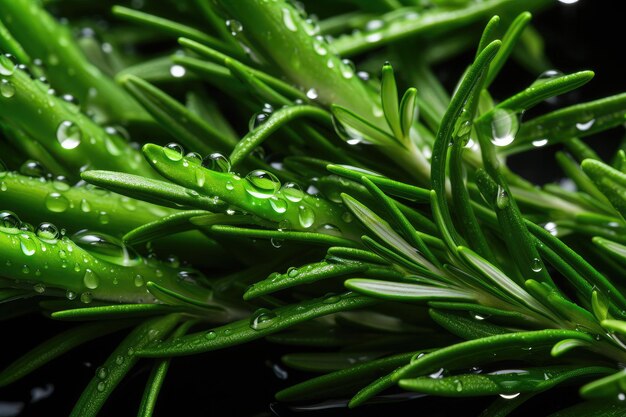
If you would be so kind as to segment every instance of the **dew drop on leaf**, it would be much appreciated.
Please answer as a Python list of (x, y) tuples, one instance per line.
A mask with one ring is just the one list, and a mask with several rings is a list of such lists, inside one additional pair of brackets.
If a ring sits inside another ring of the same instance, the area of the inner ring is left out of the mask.
[(27, 234), (22, 234), (19, 236), (20, 246), (23, 254), (27, 256), (32, 256), (36, 251), (36, 244), (34, 240)]
[(262, 170), (254, 170), (245, 177), (246, 182), (245, 187), (246, 191), (252, 196), (265, 199), (274, 196), (278, 191), (281, 185), (277, 177), (272, 173)]
[(183, 77), (186, 73), (186, 68), (180, 65), (172, 65), (170, 68), (170, 73), (172, 77), (179, 78)]
[(122, 266), (129, 266), (137, 264), (140, 260), (139, 255), (132, 249), (126, 245), (120, 240), (112, 236), (97, 232), (93, 232), (88, 230), (81, 230), (73, 235), (71, 238), (78, 246), (84, 249), (97, 258)]
[(533, 272), (539, 272), (541, 271), (543, 267), (541, 259), (537, 258), (533, 258), (533, 259), (531, 262), (531, 268)]
[(18, 216), (14, 213), (9, 211), (2, 211), (0, 214), (0, 227), (11, 229), (18, 230), (22, 223)]
[(243, 26), (239, 21), (231, 19), (225, 21), (226, 26), (229, 30), (232, 36), (236, 36), (243, 31)]
[(76, 124), (68, 120), (66, 120), (61, 122), (57, 128), (57, 132), (56, 133), (57, 139), (63, 148), (70, 150), (75, 148), (79, 146), (81, 142), (82, 138), (82, 134), (80, 128)]
[(272, 196), (269, 201), (272, 208), (275, 212), (281, 214), (286, 212), (287, 208), (287, 203), (282, 197), (278, 196)]
[(7, 76), (11, 76), (14, 72), (16, 67), (16, 63), (14, 57), (10, 54), (4, 54), (0, 56), (0, 75)]
[(47, 195), (45, 201), (45, 206), (49, 211), (57, 213), (64, 212), (68, 209), (69, 205), (69, 201), (66, 197), (61, 194), (56, 192), (52, 192)]
[(58, 229), (53, 223), (44, 222), (39, 225), (36, 230), (36, 234), (41, 240), (47, 241), (51, 243), (55, 241), (59, 238), (60, 234)]
[(37, 161), (31, 160), (27, 160), (21, 165), (19, 170), (20, 174), (27, 176), (37, 178), (42, 178), (45, 174), (45, 170), (43, 166)]
[(494, 113), (491, 125), (492, 135), (491, 142), (497, 146), (506, 146), (512, 143), (519, 129), (519, 119), (516, 113), (503, 109), (497, 109)]
[(298, 217), (300, 225), (304, 228), (308, 228), (312, 226), (315, 220), (315, 214), (313, 210), (309, 207), (304, 205), (300, 205), (298, 212)]
[(226, 173), (230, 172), (231, 167), (231, 163), (229, 159), (225, 156), (220, 153), (215, 152), (209, 155), (203, 159), (202, 165), (207, 168), (213, 171)]
[(501, 398), (506, 399), (508, 400), (513, 399), (519, 396), (521, 394), (519, 393), (515, 393), (513, 394), (499, 394)]
[(184, 153), (184, 149), (183, 148), (180, 144), (172, 142), (172, 143), (167, 144), (163, 149), (165, 156), (169, 159), (173, 161), (180, 161), (183, 157)]
[(282, 19), (284, 24), (287, 29), (293, 32), (297, 32), (297, 27), (293, 18), (291, 9), (286, 7), (282, 9)]
[(14, 96), (16, 92), (15, 86), (9, 80), (3, 79), (0, 82), (0, 93), (3, 97), (8, 98), (10, 98)]
[(496, 199), (496, 206), (500, 209), (504, 209), (508, 207), (510, 202), (510, 199), (507, 191), (503, 188), (499, 186), (498, 189)]
[(271, 327), (274, 323), (276, 318), (276, 314), (269, 310), (264, 308), (260, 308), (254, 312), (250, 319), (250, 327), (254, 330), (260, 330), (265, 329)]
[(288, 200), (292, 202), (299, 202), (304, 198), (304, 193), (299, 185), (295, 183), (291, 182), (286, 182), (281, 188), (281, 192), (284, 197)]
[(83, 278), (83, 282), (86, 288), (91, 289), (96, 289), (99, 285), (99, 277), (90, 269), (86, 269)]

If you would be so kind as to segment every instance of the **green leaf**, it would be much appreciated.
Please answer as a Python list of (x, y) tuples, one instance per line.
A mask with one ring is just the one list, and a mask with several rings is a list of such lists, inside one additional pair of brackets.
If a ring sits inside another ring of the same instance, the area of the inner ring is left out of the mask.
[(596, 380), (585, 385), (580, 388), (580, 393), (583, 398), (588, 399), (617, 399), (619, 394), (623, 395), (626, 388), (626, 370), (621, 370), (603, 378)]
[(185, 231), (194, 229), (194, 226), (189, 219), (206, 214), (210, 212), (199, 210), (188, 210), (166, 216), (152, 222), (144, 224), (130, 231), (124, 235), (123, 240), (130, 245), (135, 245), (140, 243), (152, 241), (162, 237)]
[(626, 216), (626, 199), (623, 191), (626, 186), (626, 175), (609, 166), (599, 161), (590, 159), (585, 159), (581, 165), (583, 170), (606, 197), (617, 211), (622, 215), (622, 217)]
[[(332, 313), (359, 308), (363, 308), (376, 303), (372, 298), (351, 293), (340, 295), (332, 295), (324, 298), (310, 300), (279, 308), (273, 311), (261, 311), (249, 318), (234, 322), (212, 330), (188, 335), (173, 341), (166, 341), (156, 345), (147, 347), (138, 352), (141, 356), (154, 357), (189, 355), (191, 354), (210, 351), (236, 345), (260, 338), (306, 321)], [(259, 325), (255, 325), (259, 320), (263, 321)]]
[(230, 155), (231, 164), (234, 166), (238, 164), (242, 161), (259, 146), (273, 133), (281, 127), (295, 119), (306, 117), (330, 124), (330, 119), (328, 113), (316, 107), (304, 105), (294, 105), (281, 108), (273, 112), (268, 119), (241, 139), (237, 144)]
[(335, 119), (340, 125), (339, 130), (344, 129), (346, 140), (363, 141), (382, 147), (394, 147), (398, 145), (397, 140), (386, 132), (375, 126), (360, 116), (346, 108), (338, 105), (332, 105), (331, 110)]
[(402, 130), (402, 136), (405, 141), (410, 137), (410, 131), (413, 124), (418, 118), (417, 112), (418, 110), (418, 104), (417, 89), (413, 88), (406, 89), (406, 91), (401, 100), (399, 109), (401, 130)]
[(392, 66), (386, 62), (382, 69), (381, 86), (381, 99), (383, 112), (388, 125), (394, 135), (398, 140), (404, 137), (398, 103), (398, 91)]
[(470, 300), (475, 298), (475, 294), (457, 289), (441, 287), (437, 287), (404, 283), (377, 280), (353, 278), (346, 281), (345, 286), (350, 289), (356, 291), (375, 297), (399, 301), (447, 300)]
[(125, 304), (121, 305), (116, 305), (93, 307), (88, 307), (56, 311), (51, 314), (51, 318), (63, 320), (107, 320), (131, 317), (141, 317), (159, 315), (166, 313), (176, 312), (171, 307), (155, 304)]
[(510, 333), (492, 336), (460, 343), (443, 348), (416, 359), (395, 373), (393, 377), (394, 381), (423, 375), (441, 368), (452, 370), (464, 367), (470, 367), (492, 362), (510, 359), (520, 360), (529, 355), (539, 354), (549, 350), (558, 341), (570, 338), (585, 340), (590, 340), (590, 337), (579, 332), (567, 330), (540, 330), (538, 331)]
[(595, 367), (564, 366), (566, 367), (552, 367), (530, 368), (512, 371), (511, 370), (499, 371), (487, 374), (465, 374), (441, 378), (421, 377), (410, 379), (401, 379), (398, 383), (401, 388), (412, 391), (433, 395), (449, 397), (462, 397), (496, 395), (514, 395), (524, 392), (541, 392), (572, 379), (587, 378), (591, 376), (601, 375), (612, 372), (612, 368)]
[(325, 398), (330, 395), (334, 395), (353, 392), (367, 383), (367, 381), (374, 379), (408, 362), (416, 352), (409, 352), (374, 360), (325, 375), (311, 379), (282, 390), (276, 394), (276, 398), (280, 401), (301, 401)]
[(517, 43), (519, 38), (530, 21), (532, 16), (530, 12), (523, 12), (515, 18), (507, 30), (502, 40), (502, 47), (494, 58), (493, 62), (490, 66), (485, 84), (485, 88), (488, 88), (497, 76), (509, 57)]
[(433, 309), (429, 309), (429, 313), (431, 318), (438, 324), (451, 333), (464, 339), (478, 339), (499, 334), (509, 333), (512, 330), (500, 326), (465, 316), (461, 316), (457, 314), (444, 312)]
[(247, 289), (243, 296), (244, 300), (249, 300), (259, 296), (294, 287), (301, 284), (309, 284), (321, 280), (363, 272), (367, 270), (369, 266), (361, 263), (349, 264), (339, 264), (335, 263), (319, 262), (295, 268), (295, 267), (290, 268), (284, 274), (273, 273), (265, 280), (255, 283)]
[(149, 344), (168, 335), (180, 318), (175, 315), (169, 315), (148, 321), (134, 329), (120, 344), (112, 353), (98, 370), (85, 389), (73, 409), (70, 417), (88, 417), (97, 415), (104, 403), (124, 377), (132, 368), (138, 360), (137, 351)]
[(129, 74), (124, 74), (117, 79), (122, 85), (162, 126), (166, 130), (179, 140), (184, 146), (190, 150), (204, 154), (218, 151), (225, 152), (231, 149), (234, 144), (229, 136), (225, 136), (217, 131), (198, 116), (190, 111), (183, 105), (165, 93), (144, 80)]
[(548, 144), (560, 143), (574, 137), (582, 137), (594, 134), (622, 124), (626, 110), (626, 94), (621, 94), (560, 109), (528, 121), (522, 124), (512, 147), (529, 147), (533, 141), (548, 139)]

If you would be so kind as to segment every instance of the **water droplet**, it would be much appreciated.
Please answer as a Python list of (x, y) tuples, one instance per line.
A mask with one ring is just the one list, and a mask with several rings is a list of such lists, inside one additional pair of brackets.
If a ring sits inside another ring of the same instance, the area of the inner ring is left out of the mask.
[(124, 356), (120, 355), (118, 355), (115, 360), (115, 362), (117, 365), (121, 365), (123, 364), (125, 360)]
[(243, 31), (243, 26), (239, 21), (230, 19), (225, 22), (226, 26), (229, 30), (230, 31), (232, 36), (236, 36)]
[(300, 224), (303, 228), (307, 228), (311, 227), (315, 220), (315, 214), (313, 210), (309, 207), (304, 205), (299, 206), (298, 216)]
[(251, 195), (260, 198), (269, 198), (275, 195), (279, 189), (281, 184), (277, 177), (273, 174), (269, 172), (261, 170), (254, 170), (245, 177), (246, 183), (245, 187), (247, 192)]
[(508, 207), (510, 202), (510, 199), (508, 193), (503, 187), (499, 186), (498, 189), (496, 199), (496, 206), (500, 209), (504, 209)]
[(295, 183), (291, 182), (286, 182), (281, 188), (281, 194), (288, 200), (292, 202), (301, 202), (304, 197), (304, 193), (299, 185)]
[(99, 285), (99, 277), (90, 269), (86, 269), (83, 278), (83, 282), (85, 286), (89, 289), (96, 289)]
[(204, 158), (202, 164), (203, 166), (213, 171), (222, 172), (226, 173), (230, 172), (231, 167), (231, 163), (229, 159), (225, 156), (220, 153), (213, 153)]
[(112, 236), (101, 233), (85, 230), (81, 230), (73, 235), (71, 238), (78, 246), (86, 250), (97, 258), (122, 266), (129, 266), (134, 265), (140, 262), (140, 257), (133, 249), (127, 246), (120, 240)]
[(20, 246), (23, 254), (27, 256), (32, 256), (36, 251), (36, 244), (34, 240), (32, 239), (30, 235), (26, 234), (22, 234), (19, 236)]
[(30, 160), (26, 160), (20, 167), (19, 172), (23, 175), (36, 178), (40, 178), (45, 176), (45, 170), (43, 166), (38, 161)]
[(533, 258), (533, 259), (531, 262), (531, 270), (534, 272), (539, 272), (542, 270), (543, 266), (541, 259), (537, 258)]
[(261, 112), (255, 113), (251, 118), (248, 125), (250, 131), (254, 130), (255, 129), (259, 126), (264, 123), (269, 119), (270, 115), (270, 114), (267, 113), (262, 111)]
[(287, 211), (287, 202), (282, 197), (276, 196), (272, 196), (270, 199), (270, 204), (275, 212), (281, 214)]
[(97, 384), (97, 390), (98, 392), (102, 392), (105, 391), (106, 387), (106, 382), (102, 381)]
[(294, 267), (290, 267), (287, 271), (287, 273), (288, 277), (293, 278), (297, 277), (299, 275), (299, 271), (298, 269)]
[(57, 227), (53, 223), (44, 222), (39, 225), (36, 230), (36, 235), (41, 239), (50, 243), (53, 243), (59, 238), (60, 234)]
[(82, 303), (88, 304), (92, 302), (93, 298), (92, 294), (89, 292), (85, 292), (81, 294), (80, 299)]
[(234, 189), (234, 186), (231, 181), (227, 181), (225, 186), (226, 190), (231, 191)]
[(68, 150), (73, 149), (79, 146), (81, 142), (82, 138), (82, 134), (80, 129), (77, 125), (70, 121), (66, 120), (61, 122), (58, 127), (56, 133), (57, 139), (63, 148)]
[(278, 248), (282, 247), (282, 246), (285, 240), (276, 238), (272, 238), (271, 237), (270, 242), (273, 247), (278, 249)]
[(548, 222), (544, 225), (544, 229), (550, 233), (551, 235), (556, 236), (558, 235), (558, 232), (556, 223), (552, 222)]
[(497, 146), (506, 146), (512, 143), (519, 129), (519, 119), (515, 113), (504, 109), (497, 109), (494, 114), (491, 124), (492, 134), (491, 142)]
[(82, 199), (80, 205), (81, 211), (82, 211), (86, 213), (91, 211), (91, 206), (89, 202), (85, 199)]
[(173, 161), (179, 161), (183, 158), (184, 152), (184, 150), (182, 146), (177, 143), (172, 142), (172, 143), (167, 144), (163, 149), (165, 156), (169, 159)]
[(22, 223), (18, 216), (14, 213), (9, 211), (2, 211), (0, 214), (0, 227), (11, 229), (18, 230)]
[(170, 73), (172, 77), (179, 78), (183, 77), (186, 73), (186, 71), (185, 67), (175, 64), (177, 65), (172, 65), (170, 68)]
[(216, 338), (217, 336), (216, 332), (212, 331), (209, 331), (205, 333), (205, 338), (209, 340), (212, 340)]
[(539, 85), (546, 82), (564, 75), (563, 72), (562, 72), (558, 70), (553, 69), (545, 71), (544, 72), (540, 74), (532, 85), (534, 86)]
[(499, 394), (501, 398), (509, 400), (509, 399), (513, 399), (519, 396), (521, 394), (519, 393), (515, 393), (513, 394)]
[(323, 56), (327, 55), (328, 51), (327, 46), (325, 39), (321, 36), (316, 36), (314, 41), (313, 44), (314, 50), (318, 55)]
[(101, 211), (98, 215), (98, 221), (102, 224), (108, 224), (109, 222), (109, 216), (107, 212), (103, 211)]
[(341, 72), (342, 76), (347, 79), (349, 79), (353, 77), (355, 73), (355, 66), (353, 62), (351, 60), (347, 59), (342, 59)]
[(16, 62), (14, 58), (11, 54), (4, 54), (0, 56), (0, 75), (6, 76), (10, 76), (14, 73), (16, 66)]
[(297, 27), (293, 18), (291, 9), (286, 7), (282, 9), (282, 16), (283, 22), (286, 28), (292, 32), (296, 32), (297, 31)]
[(10, 98), (14, 96), (16, 91), (15, 86), (9, 81), (3, 78), (0, 82), (0, 93), (3, 97), (8, 98)]
[(107, 371), (106, 367), (100, 367), (96, 369), (96, 375), (99, 379), (103, 380), (107, 378), (108, 374), (108, 369)]
[(55, 192), (50, 193), (46, 196), (45, 203), (46, 207), (49, 211), (57, 213), (63, 212), (67, 210), (69, 206), (69, 201), (66, 197), (59, 193)]
[(254, 330), (262, 330), (271, 327), (274, 323), (276, 318), (276, 314), (269, 310), (264, 308), (260, 308), (254, 312), (250, 320), (250, 327)]
[(585, 122), (576, 123), (576, 128), (580, 131), (586, 131), (590, 129), (593, 125), (595, 123), (595, 119), (591, 119)]
[(66, 293), (66, 298), (71, 301), (76, 299), (77, 295), (76, 293), (70, 290), (67, 290)]
[(577, 3), (580, 0), (559, 0), (559, 2), (564, 4), (569, 5)]
[(463, 386), (462, 381), (457, 379), (458, 380), (454, 380), (455, 388), (457, 392), (462, 392), (463, 388)]
[(541, 147), (545, 146), (548, 142), (548, 139), (541, 139), (533, 141), (532, 140), (532, 145), (536, 147)]
[(33, 290), (38, 294), (42, 294), (45, 293), (46, 288), (44, 284), (40, 283), (38, 283), (33, 286)]
[(314, 88), (309, 88), (311, 89), (307, 90), (306, 95), (310, 100), (316, 100), (318, 97), (318, 93), (316, 89)]

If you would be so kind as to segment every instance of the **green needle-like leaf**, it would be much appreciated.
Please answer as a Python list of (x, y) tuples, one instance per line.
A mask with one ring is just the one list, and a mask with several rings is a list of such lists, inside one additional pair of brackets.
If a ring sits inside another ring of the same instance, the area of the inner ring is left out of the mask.
[(178, 356), (220, 349), (257, 339), (309, 320), (336, 312), (366, 307), (376, 303), (374, 299), (352, 293), (347, 293), (342, 295), (333, 295), (320, 299), (316, 299), (289, 306), (279, 308), (273, 311), (267, 310), (261, 310), (248, 319), (241, 320), (209, 331), (188, 335), (172, 341), (167, 341), (142, 349), (138, 354), (149, 357)]
[(163, 317), (150, 320), (134, 329), (112, 353), (101, 367), (96, 370), (96, 374), (89, 383), (71, 413), (72, 417), (83, 417), (96, 416), (106, 400), (122, 379), (128, 373), (138, 360), (136, 352), (145, 346), (159, 339), (165, 338), (180, 319), (175, 315), (168, 315)]

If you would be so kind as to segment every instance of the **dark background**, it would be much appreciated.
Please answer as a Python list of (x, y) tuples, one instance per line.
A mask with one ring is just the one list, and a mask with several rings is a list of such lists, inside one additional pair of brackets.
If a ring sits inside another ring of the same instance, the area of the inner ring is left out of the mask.
[[(476, 416), (491, 399), (458, 400), (423, 398), (393, 404), (373, 405), (350, 411), (335, 403), (339, 408), (318, 407), (318, 411), (293, 408), (273, 403), (273, 392), (307, 377), (289, 370), (287, 381), (278, 378), (273, 367), (280, 362), (280, 356), (291, 350), (262, 342), (189, 358), (178, 358), (173, 361), (157, 406), (157, 416), (339, 416), (419, 415), (440, 416), (454, 415)], [(534, 18), (534, 22), (546, 41), (547, 53), (556, 68), (565, 73), (589, 68), (596, 72), (596, 78), (577, 92), (564, 96), (555, 106), (560, 106), (626, 91), (624, 55), (624, 8), (617, 5), (622, 2), (603, 0), (581, 0), (573, 5), (559, 4)], [(62, 416), (67, 414), (98, 366), (122, 338), (118, 337), (105, 337), (55, 361), (29, 377), (9, 387), (0, 389), (0, 417), (8, 404), (21, 404), (23, 410), (20, 416)], [(0, 341), (0, 368), (42, 340), (65, 328), (62, 323), (51, 322), (38, 316), (30, 316), (2, 324), (3, 332)], [(145, 380), (149, 371), (149, 362), (143, 361), (114, 393), (100, 416), (135, 416)], [(511, 160), (512, 168), (538, 183), (559, 179), (562, 175), (554, 161), (552, 151), (542, 149)], [(534, 416), (546, 415), (577, 400), (576, 389), (560, 389), (557, 396), (552, 391), (547, 402), (540, 394), (528, 403)], [(531, 83), (536, 78), (513, 64), (509, 64), (496, 84), (494, 96), (500, 98)], [(589, 140), (602, 156), (608, 156), (618, 143), (624, 129), (617, 129)], [(48, 397), (32, 402), (35, 392), (49, 393)], [(513, 416), (529, 415), (528, 407)], [(451, 409), (451, 402), (458, 410)]]

